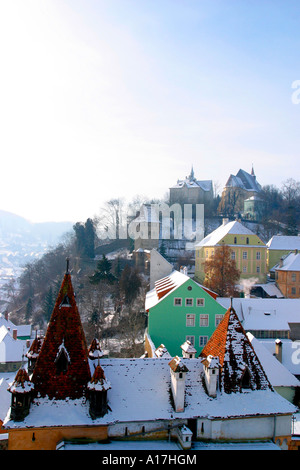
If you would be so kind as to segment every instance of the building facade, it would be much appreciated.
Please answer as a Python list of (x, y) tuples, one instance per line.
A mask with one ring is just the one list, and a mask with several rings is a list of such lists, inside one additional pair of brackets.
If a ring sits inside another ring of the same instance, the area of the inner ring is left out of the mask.
[(265, 283), (267, 274), (267, 251), (265, 243), (254, 233), (239, 222), (235, 221), (228, 222), (228, 219), (223, 219), (223, 224), (197, 244), (195, 246), (195, 278), (202, 283), (205, 277), (204, 266), (205, 261), (213, 256), (215, 252), (215, 248), (219, 246), (226, 245), (231, 248), (231, 259), (235, 260), (237, 269), (239, 270), (241, 279), (256, 278), (258, 283)]
[(223, 317), (225, 310), (216, 300), (216, 295), (212, 292), (207, 290), (183, 273), (174, 270), (170, 275), (156, 282), (153, 290), (149, 291), (146, 297), (145, 308), (148, 313), (148, 333), (156, 347), (163, 343), (172, 356), (181, 354), (180, 346), (187, 340), (191, 343), (199, 354), (218, 325)]

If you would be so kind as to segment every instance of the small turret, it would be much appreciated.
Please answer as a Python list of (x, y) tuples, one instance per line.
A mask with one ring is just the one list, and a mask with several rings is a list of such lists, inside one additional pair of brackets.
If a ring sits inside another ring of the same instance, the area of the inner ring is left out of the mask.
[(99, 362), (90, 381), (87, 386), (88, 393), (90, 405), (89, 410), (90, 416), (94, 419), (104, 416), (107, 413), (108, 409), (107, 391), (111, 388), (110, 382), (106, 380), (103, 370)]
[(89, 359), (93, 360), (101, 358), (104, 354), (101, 348), (99, 340), (96, 338), (95, 337), (92, 341), (88, 350), (88, 355)]
[(43, 340), (40, 336), (39, 338), (36, 329), (36, 334), (35, 338), (30, 347), (27, 353), (25, 354), (28, 359), (28, 372), (29, 376), (32, 374), (35, 366), (36, 361), (40, 352)]
[(14, 380), (12, 384), (7, 390), (12, 394), (11, 407), (11, 419), (15, 421), (23, 421), (25, 417), (29, 414), (29, 410), (31, 401), (31, 395), (34, 388), (33, 384), (30, 380), (29, 376), (27, 372), (24, 368), (23, 365), (18, 371)]

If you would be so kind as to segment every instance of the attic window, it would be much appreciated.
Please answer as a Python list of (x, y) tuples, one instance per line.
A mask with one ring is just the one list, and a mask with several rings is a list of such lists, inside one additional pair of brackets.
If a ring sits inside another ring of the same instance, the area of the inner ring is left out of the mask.
[(61, 304), (60, 303), (60, 308), (63, 307), (71, 307), (71, 304), (68, 296), (66, 295), (65, 295)]
[(56, 371), (57, 375), (61, 374), (65, 374), (67, 371), (70, 360), (69, 355), (64, 345), (63, 341), (59, 348), (55, 361), (56, 367)]
[(264, 312), (264, 315), (269, 316), (272, 314), (269, 312)]
[(241, 388), (243, 389), (247, 389), (251, 388), (250, 385), (250, 374), (248, 368), (246, 368), (241, 381)]

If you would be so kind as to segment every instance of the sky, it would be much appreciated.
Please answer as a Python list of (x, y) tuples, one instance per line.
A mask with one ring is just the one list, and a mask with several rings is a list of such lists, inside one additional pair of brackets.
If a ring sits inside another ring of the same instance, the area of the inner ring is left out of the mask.
[(300, 2), (296, 0), (0, 0), (0, 154), (1, 158), (0, 209), (18, 214), (33, 222), (54, 221), (83, 221), (97, 214), (105, 201), (120, 197), (130, 202), (136, 195), (152, 198), (164, 197), (172, 185), (189, 174), (192, 166), (198, 180), (213, 180), (220, 193), (230, 174), (236, 174), (240, 168), (250, 172), (253, 164), (258, 182), (262, 185), (273, 184), (278, 187), (289, 178), (300, 180), (299, 152), (300, 148)]

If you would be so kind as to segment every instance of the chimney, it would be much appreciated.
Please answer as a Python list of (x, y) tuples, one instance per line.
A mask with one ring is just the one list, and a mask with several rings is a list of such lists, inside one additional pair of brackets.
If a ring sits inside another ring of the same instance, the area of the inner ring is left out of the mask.
[(17, 340), (17, 329), (13, 329), (13, 339)]
[(187, 267), (185, 266), (181, 266), (180, 268), (180, 272), (185, 275), (189, 274), (188, 273)]
[(170, 368), (171, 380), (171, 387), (174, 405), (175, 412), (183, 412), (184, 410), (185, 392), (185, 388), (186, 374), (188, 371), (187, 367), (183, 364), (178, 356), (175, 356), (169, 364)]
[(202, 362), (204, 366), (205, 383), (208, 395), (212, 397), (216, 397), (217, 393), (218, 380), (220, 363), (219, 362), (219, 357), (215, 357), (211, 355), (208, 355)]
[(223, 218), (222, 221), (222, 225), (226, 225), (229, 221), (229, 218)]
[(280, 363), (282, 363), (282, 341), (278, 339), (276, 339), (275, 344), (275, 356)]
[(9, 317), (9, 315), (7, 311), (4, 313), (5, 320), (8, 321)]

